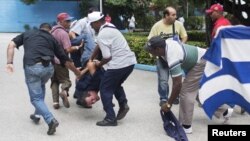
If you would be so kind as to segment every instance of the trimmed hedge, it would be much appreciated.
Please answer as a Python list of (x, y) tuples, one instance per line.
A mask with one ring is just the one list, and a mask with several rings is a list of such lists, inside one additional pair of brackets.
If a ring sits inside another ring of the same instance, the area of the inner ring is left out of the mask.
[[(151, 57), (148, 52), (147, 53), (144, 49), (144, 46), (147, 41), (147, 36), (142, 36), (137, 34), (137, 35), (128, 34), (124, 34), (124, 36), (126, 39), (132, 51), (134, 51), (137, 59), (137, 62), (140, 64), (154, 65), (155, 63), (155, 57)], [(188, 41), (187, 44), (188, 44), (201, 47), (204, 48), (205, 48), (208, 46), (204, 43), (206, 42), (192, 41)]]
[(195, 30), (190, 30), (192, 31), (187, 31), (188, 37), (188, 41), (199, 41), (206, 42), (206, 32), (205, 31)]

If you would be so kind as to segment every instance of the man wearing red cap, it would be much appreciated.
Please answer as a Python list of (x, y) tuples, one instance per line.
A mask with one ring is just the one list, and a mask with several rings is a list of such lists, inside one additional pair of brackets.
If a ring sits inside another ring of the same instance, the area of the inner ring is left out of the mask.
[(211, 38), (213, 38), (215, 35), (217, 30), (220, 26), (224, 26), (231, 25), (231, 24), (228, 19), (227, 19), (223, 16), (223, 12), (224, 10), (222, 5), (218, 4), (213, 4), (210, 8), (206, 10), (206, 12), (210, 17), (211, 19), (214, 23), (213, 29), (211, 34)]
[[(224, 11), (223, 6), (217, 3), (218, 4), (212, 4), (210, 8), (206, 10), (206, 13), (209, 15), (211, 19), (214, 23), (211, 35), (211, 39), (212, 41), (216, 33), (218, 28), (222, 26), (226, 26), (231, 25), (230, 21), (224, 17), (223, 13)], [(227, 105), (222, 105), (217, 111), (216, 113), (215, 111), (215, 115), (218, 119), (223, 111), (223, 118), (225, 119), (225, 123), (230, 118), (233, 112), (233, 109), (228, 107)]]
[[(58, 109), (60, 107), (59, 104), (59, 94), (62, 99), (63, 101), (63, 105), (67, 108), (71, 107), (70, 106), (67, 96), (68, 96), (68, 92), (70, 87), (71, 87), (71, 82), (69, 76), (69, 71), (66, 67), (61, 64), (59, 60), (55, 57), (55, 66), (54, 64), (55, 71), (53, 76), (51, 79), (51, 87), (52, 91), (53, 99), (54, 104), (53, 105), (55, 109)], [(80, 44), (82, 45), (71, 47), (71, 44), (69, 36), (68, 31), (70, 27), (71, 20), (74, 18), (67, 13), (61, 13), (57, 15), (57, 25), (56, 25), (52, 28), (51, 33), (57, 41), (59, 43), (60, 47), (62, 47), (66, 53), (66, 54), (76, 51), (83, 46), (83, 43)], [(59, 93), (59, 87), (61, 83), (61, 92)]]

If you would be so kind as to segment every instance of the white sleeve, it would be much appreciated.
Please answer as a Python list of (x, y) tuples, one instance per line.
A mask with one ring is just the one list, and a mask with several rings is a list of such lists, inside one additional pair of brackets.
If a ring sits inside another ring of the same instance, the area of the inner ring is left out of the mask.
[(99, 34), (97, 38), (97, 42), (99, 46), (102, 53), (103, 58), (107, 58), (111, 57), (111, 48), (112, 44), (109, 39), (106, 38), (109, 37), (105, 35), (105, 33), (103, 34)]

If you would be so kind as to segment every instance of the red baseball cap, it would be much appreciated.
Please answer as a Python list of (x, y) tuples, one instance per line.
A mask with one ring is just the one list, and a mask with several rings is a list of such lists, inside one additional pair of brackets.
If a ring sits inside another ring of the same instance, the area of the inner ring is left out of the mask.
[(206, 10), (206, 13), (209, 14), (215, 11), (223, 12), (224, 11), (223, 6), (217, 3), (218, 4), (213, 4), (210, 8)]
[(68, 13), (59, 13), (57, 16), (57, 21), (62, 21), (71, 20), (75, 17), (71, 17)]

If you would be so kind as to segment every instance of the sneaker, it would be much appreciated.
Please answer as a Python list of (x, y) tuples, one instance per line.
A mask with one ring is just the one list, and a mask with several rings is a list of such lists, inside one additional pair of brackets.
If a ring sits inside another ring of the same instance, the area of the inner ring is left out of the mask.
[(185, 133), (188, 134), (192, 134), (192, 126), (188, 128), (183, 127)]
[(117, 126), (117, 121), (115, 120), (103, 119), (105, 120), (100, 121), (95, 124), (98, 126)]
[(129, 107), (126, 103), (124, 106), (120, 107), (120, 108), (117, 115), (116, 120), (120, 120), (124, 118), (129, 110)]
[(70, 106), (68, 99), (67, 93), (64, 89), (60, 94), (60, 98), (61, 97), (63, 101), (63, 105), (67, 108), (71, 107)]
[(38, 115), (32, 114), (31, 113), (30, 118), (35, 124), (38, 124), (40, 120), (40, 117)]
[(167, 102), (167, 100), (165, 99), (161, 99), (159, 105), (161, 107), (163, 107), (161, 106)]
[(47, 132), (48, 135), (53, 135), (56, 131), (56, 129), (59, 125), (58, 121), (56, 119), (52, 119), (50, 123), (48, 124), (49, 128)]
[(228, 108), (227, 111), (226, 110), (223, 114), (224, 121), (225, 119), (224, 123), (226, 123), (226, 121), (228, 121), (232, 115), (233, 111), (233, 109), (232, 108)]

